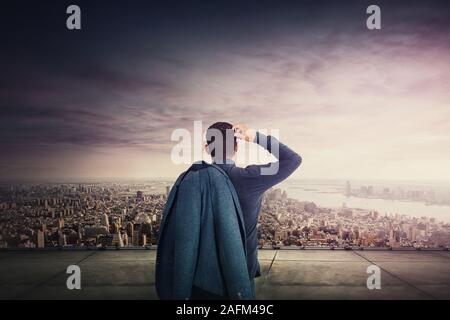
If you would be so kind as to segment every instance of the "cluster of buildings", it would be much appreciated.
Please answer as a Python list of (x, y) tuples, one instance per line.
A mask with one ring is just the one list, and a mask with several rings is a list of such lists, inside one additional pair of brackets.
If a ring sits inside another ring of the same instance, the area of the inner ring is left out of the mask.
[[(160, 181), (157, 187), (141, 184), (114, 183), (14, 185), (0, 187), (0, 248), (93, 247), (143, 247), (157, 244), (158, 232), (169, 188), (166, 183)], [(413, 218), (408, 216), (390, 215), (381, 215), (377, 211), (347, 208), (344, 204), (341, 208), (322, 208), (311, 202), (304, 202), (289, 198), (286, 192), (279, 189), (272, 189), (265, 194), (263, 201), (258, 229), (259, 246), (318, 246), (339, 247), (352, 246), (375, 247), (448, 247), (450, 243), (450, 225), (431, 218)]]
[(354, 196), (354, 197), (367, 198), (394, 200), (411, 201), (422, 202), (428, 205), (450, 205), (450, 190), (443, 187), (441, 191), (437, 191), (433, 188), (428, 188), (424, 187), (420, 188), (416, 186), (379, 186), (375, 187), (372, 185), (360, 185), (356, 188), (351, 185), (350, 181), (347, 181), (343, 192), (347, 197)]
[(311, 202), (304, 202), (289, 198), (285, 192), (275, 189), (266, 193), (263, 202), (258, 229), (260, 246), (283, 246), (350, 247), (358, 246), (363, 247), (446, 247), (450, 246), (450, 224), (439, 222), (435, 219), (426, 217), (418, 218), (397, 214), (383, 215), (373, 210), (368, 210), (347, 208), (344, 203), (341, 208), (322, 208)]
[(0, 247), (13, 247), (34, 248), (74, 246), (100, 247), (113, 246), (119, 247), (134, 246), (148, 246), (156, 243), (159, 225), (166, 200), (166, 196), (163, 192), (154, 194), (135, 189), (143, 187), (142, 185), (134, 185), (111, 183), (107, 184), (19, 185), (4, 187), (0, 189)]

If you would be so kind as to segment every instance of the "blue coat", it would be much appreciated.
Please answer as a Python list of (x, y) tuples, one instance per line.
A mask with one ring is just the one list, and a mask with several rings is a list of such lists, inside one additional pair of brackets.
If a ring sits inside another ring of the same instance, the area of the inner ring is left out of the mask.
[(193, 286), (210, 293), (232, 299), (253, 299), (254, 295), (246, 261), (246, 239), (244, 223), (242, 212), (236, 192), (226, 173), (219, 167), (202, 162), (191, 166), (189, 170), (180, 176), (173, 187), (168, 197), (161, 224), (158, 245), (156, 265), (156, 289), (160, 299), (190, 299)]

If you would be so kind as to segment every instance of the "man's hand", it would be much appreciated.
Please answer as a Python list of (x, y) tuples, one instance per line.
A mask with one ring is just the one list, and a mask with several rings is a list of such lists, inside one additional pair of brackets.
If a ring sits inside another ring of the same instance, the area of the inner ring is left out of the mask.
[(256, 129), (252, 128), (245, 124), (237, 124), (233, 126), (233, 129), (235, 133), (235, 137), (250, 142), (254, 142), (256, 137)]

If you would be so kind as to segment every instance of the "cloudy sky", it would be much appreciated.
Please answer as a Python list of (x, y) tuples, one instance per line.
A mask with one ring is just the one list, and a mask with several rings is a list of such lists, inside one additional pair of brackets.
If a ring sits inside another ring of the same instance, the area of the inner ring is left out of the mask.
[[(205, 3), (189, 1), (41, 1), (16, 1), (10, 6), (1, 5), (0, 38), (0, 178), (53, 179), (63, 177), (175, 177), (186, 167), (173, 165), (169, 154), (176, 143), (170, 140), (171, 133), (178, 128), (193, 130), (193, 121), (202, 120), (205, 127), (216, 121), (247, 122), (259, 128), (280, 130), (280, 139), (303, 156), (303, 165), (294, 176), (300, 178), (450, 180), (450, 6), (444, 1), (376, 1), (382, 11), (382, 30), (371, 31), (366, 28), (366, 7), (375, 1), (209, 1)], [(82, 10), (82, 31), (68, 31), (65, 27), (66, 7), (76, 2)]]

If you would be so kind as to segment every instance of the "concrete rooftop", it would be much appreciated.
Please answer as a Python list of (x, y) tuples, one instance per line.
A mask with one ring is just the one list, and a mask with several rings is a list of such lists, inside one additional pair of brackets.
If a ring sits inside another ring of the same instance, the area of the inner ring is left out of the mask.
[[(257, 299), (450, 299), (450, 251), (374, 251), (316, 250), (260, 250), (259, 255), (263, 276), (257, 279)], [(69, 251), (0, 251), (0, 299), (157, 299), (153, 281), (156, 250), (105, 250), (87, 251), (83, 250)], [(80, 265), (82, 290), (67, 290), (66, 285), (66, 267), (72, 264)], [(366, 270), (370, 264), (377, 264), (381, 269), (381, 290), (368, 290), (366, 286), (367, 275)]]

